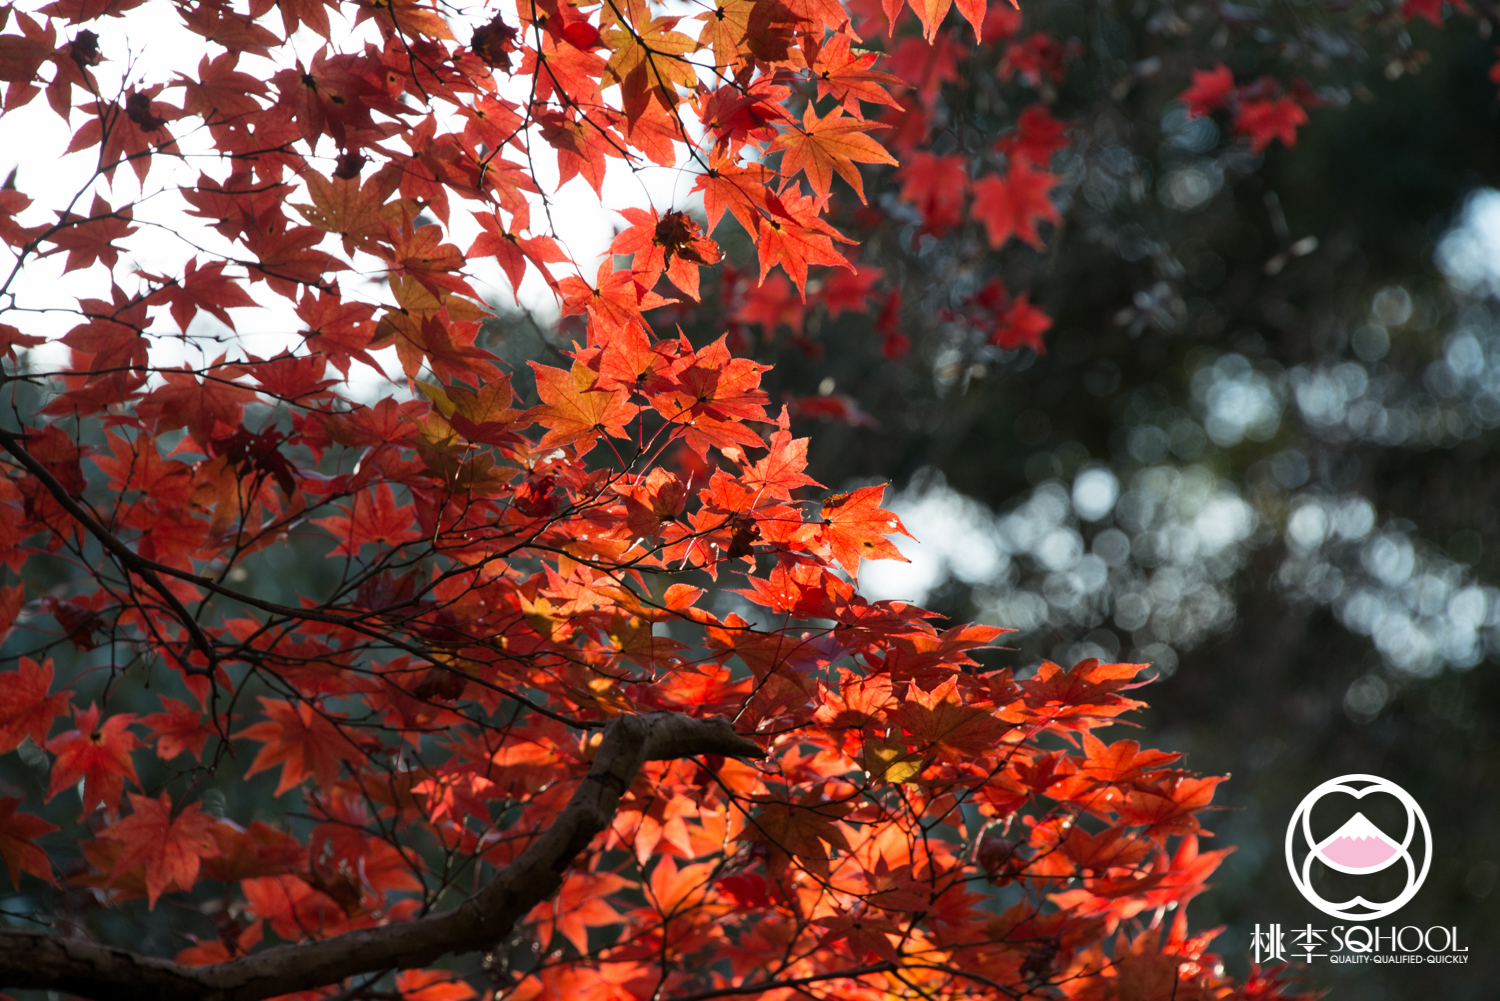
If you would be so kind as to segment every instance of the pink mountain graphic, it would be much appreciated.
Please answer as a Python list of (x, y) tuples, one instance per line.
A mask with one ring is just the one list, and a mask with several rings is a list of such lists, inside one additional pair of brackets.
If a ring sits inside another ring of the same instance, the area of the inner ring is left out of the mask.
[(1383, 868), (1399, 855), (1401, 848), (1361, 813), (1357, 813), (1318, 847), (1315, 852), (1325, 862), (1342, 871), (1369, 872)]

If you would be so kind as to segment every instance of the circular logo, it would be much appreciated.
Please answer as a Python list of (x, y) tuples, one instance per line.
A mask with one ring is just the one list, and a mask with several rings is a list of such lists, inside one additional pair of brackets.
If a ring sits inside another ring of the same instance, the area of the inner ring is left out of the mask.
[[(1286, 835), (1286, 860), (1292, 880), (1303, 897), (1324, 913), (1344, 920), (1367, 921), (1390, 915), (1415, 897), (1427, 875), (1432, 856), (1430, 827), (1422, 810), (1413, 797), (1397, 784), (1376, 775), (1351, 774), (1325, 781), (1310, 792), (1300, 803), (1289, 822)], [(1310, 817), (1314, 806), (1329, 795), (1347, 795), (1358, 801), (1375, 792), (1392, 796), (1406, 808), (1405, 830), (1398, 840), (1357, 812), (1336, 830), (1319, 840), (1314, 836)], [(1405, 866), (1406, 888), (1391, 901), (1371, 902), (1360, 895), (1339, 903), (1324, 899), (1311, 885), (1311, 867), (1315, 859), (1337, 872), (1355, 875), (1369, 875), (1397, 865)], [(1422, 835), (1420, 870), (1413, 859), (1411, 849), (1419, 827)], [(1299, 844), (1306, 853), (1299, 866), (1297, 859)]]

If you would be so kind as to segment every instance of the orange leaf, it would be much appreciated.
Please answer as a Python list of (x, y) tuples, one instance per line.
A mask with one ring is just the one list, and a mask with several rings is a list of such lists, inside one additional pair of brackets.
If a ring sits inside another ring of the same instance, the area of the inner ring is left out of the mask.
[(945, 761), (958, 761), (970, 759), (996, 747), (1008, 726), (999, 722), (988, 712), (975, 706), (965, 705), (956, 688), (957, 677), (950, 677), (930, 692), (925, 692), (915, 685), (909, 690), (907, 700), (894, 715), (919, 749), (935, 751)]
[(400, 227), (405, 211), (415, 218), (417, 204), (402, 200), (387, 204), (387, 200), (396, 189), (399, 177), (386, 172), (377, 172), (361, 185), (358, 179), (327, 178), (310, 171), (304, 176), (313, 205), (292, 204), (306, 220), (322, 231), (341, 236), (346, 254), (352, 254), (357, 249), (373, 254), (381, 253), (381, 245), (386, 239), (388, 226)]
[(823, 198), (829, 197), (833, 172), (837, 173), (847, 181), (861, 200), (865, 201), (861, 175), (855, 162), (897, 164), (887, 151), (866, 134), (869, 129), (883, 126), (845, 115), (840, 107), (819, 120), (810, 102), (805, 111), (802, 127), (783, 131), (770, 146), (769, 151), (786, 150), (781, 166), (782, 175), (791, 179), (799, 170), (804, 171), (814, 191)]
[(786, 500), (791, 500), (791, 491), (803, 486), (820, 486), (817, 482), (803, 472), (807, 464), (807, 450), (810, 439), (792, 439), (790, 431), (778, 430), (772, 437), (769, 453), (749, 470), (743, 478), (744, 485), (770, 496)]
[(455, 975), (447, 971), (429, 970), (407, 970), (396, 973), (396, 984), (397, 994), (407, 1001), (463, 1001), (477, 996), (475, 989), (466, 983), (455, 979)]
[(713, 861), (689, 865), (679, 870), (673, 857), (667, 855), (662, 857), (653, 870), (649, 879), (651, 895), (657, 909), (663, 916), (670, 916), (684, 909), (685, 905), (702, 901), (717, 865)]
[[(572, 276), (562, 279), (558, 284), (558, 290), (564, 297), (561, 314), (565, 316), (587, 313), (594, 326), (597, 336), (602, 340), (629, 327), (634, 327), (645, 333), (648, 329), (642, 316), (644, 311), (676, 302), (654, 293), (636, 272), (630, 270), (614, 271), (611, 259), (607, 257), (600, 265), (596, 275), (596, 285), (590, 286), (582, 277)], [(650, 275), (650, 283), (655, 284), (657, 275)]]
[(784, 197), (767, 196), (769, 210), (759, 223), (757, 245), (762, 283), (771, 268), (780, 263), (804, 296), (809, 264), (818, 264), (853, 269), (852, 265), (832, 246), (835, 239), (845, 243), (853, 243), (820, 218), (818, 200), (810, 196), (797, 195), (787, 192)]
[(860, 559), (893, 559), (910, 562), (885, 536), (897, 533), (912, 537), (895, 514), (878, 506), (885, 489), (882, 484), (828, 497), (822, 507), (823, 525), (821, 531), (821, 540), (831, 548), (835, 559), (853, 577), (857, 577)]
[(632, 884), (614, 873), (573, 872), (552, 900), (539, 904), (533, 912), (539, 938), (545, 947), (551, 947), (555, 931), (560, 933), (577, 948), (580, 954), (586, 954), (588, 949), (587, 929), (619, 923), (624, 919), (605, 899)]
[(547, 264), (567, 262), (571, 259), (558, 246), (553, 238), (547, 236), (521, 237), (517, 229), (502, 230), (496, 213), (481, 213), (474, 217), (483, 229), (468, 250), (466, 256), (470, 258), (494, 256), (504, 271), (511, 284), (514, 298), (519, 302), (518, 292), (525, 275), (527, 263), (537, 268), (550, 286), (555, 283)]
[(695, 300), (699, 298), (699, 267), (715, 264), (722, 256), (713, 241), (701, 235), (698, 225), (684, 212), (675, 209), (659, 216), (653, 208), (649, 213), (636, 207), (619, 210), (633, 224), (616, 236), (609, 249), (612, 254), (634, 254), (631, 266), (643, 287), (652, 288), (663, 271), (676, 286)]
[(819, 97), (832, 96), (839, 101), (845, 110), (856, 117), (862, 117), (861, 101), (899, 108), (899, 104), (891, 94), (891, 88), (904, 88), (907, 82), (891, 74), (871, 69), (878, 58), (878, 53), (854, 51), (848, 34), (834, 34), (819, 52), (812, 68), (817, 77)]
[(531, 409), (527, 415), (549, 429), (539, 443), (540, 450), (572, 443), (581, 455), (592, 449), (600, 433), (619, 438), (628, 437), (624, 425), (636, 417), (640, 408), (629, 402), (629, 394), (620, 390), (596, 388), (597, 374), (578, 361), (570, 372), (532, 362), (537, 382), (537, 391), (544, 405)]
[(836, 847), (847, 851), (851, 848), (843, 831), (834, 821), (848, 810), (847, 806), (828, 804), (808, 807), (789, 803), (773, 802), (764, 804), (752, 823), (771, 848), (813, 863), (816, 868), (826, 870), (830, 847)]

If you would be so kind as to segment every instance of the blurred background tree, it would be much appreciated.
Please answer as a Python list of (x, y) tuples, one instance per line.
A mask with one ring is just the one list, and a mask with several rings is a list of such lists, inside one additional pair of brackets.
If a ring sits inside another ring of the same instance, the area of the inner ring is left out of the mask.
[[(1378, 1001), (1436, 989), (1449, 998), (1490, 998), (1500, 962), (1483, 944), (1500, 937), (1496, 719), (1500, 717), (1500, 514), (1500, 302), (1500, 173), (1490, 7), (1035, 2), (980, 44), (959, 24), (924, 42), (913, 18), (889, 36), (873, 4), (865, 37), (891, 55), (879, 65), (911, 83), (910, 103), (881, 137), (905, 166), (864, 171), (865, 203), (836, 182), (837, 223), (858, 238), (859, 275), (815, 268), (806, 305), (778, 274), (756, 286), (751, 243), (718, 233), (732, 263), (694, 311), (658, 311), (699, 340), (730, 328), (739, 349), (776, 365), (769, 382), (811, 441), (812, 472), (832, 488), (892, 480), (896, 509), (921, 542), (902, 546), (912, 563), (872, 565), (860, 582), (867, 596), (919, 601), (952, 617), (1016, 627), (1012, 649), (993, 656), (1024, 674), (1046, 657), (1067, 664), (1088, 656), (1152, 662), (1157, 673), (1144, 740), (1189, 752), (1193, 768), (1230, 774), (1215, 831), (1238, 848), (1198, 906), (1202, 922), (1229, 926), (1217, 948), (1244, 964), (1255, 924), (1318, 922), (1286, 877), (1282, 840), (1295, 804), (1317, 783), (1345, 772), (1377, 772), (1414, 791), (1434, 826), (1435, 860), (1423, 892), (1399, 914), (1400, 924), (1455, 925), (1471, 950), (1466, 966), (1400, 968), (1316, 965), (1308, 975), (1339, 997)], [(1060, 215), (1035, 240), (993, 240), (980, 175), (1025, 169), (1026, 109), (1048, 109), (1037, 129)], [(1238, 92), (1215, 108), (1190, 105), (1221, 65)], [(518, 357), (542, 343), (518, 323), (507, 325)], [(1066, 126), (1055, 154), (1045, 148), (1049, 118)]]
[[(868, 595), (919, 600), (952, 616), (1019, 628), (1004, 662), (1024, 671), (1047, 657), (1067, 664), (1087, 655), (1154, 663), (1148, 740), (1190, 752), (1193, 767), (1230, 774), (1216, 831), (1238, 848), (1199, 905), (1204, 922), (1229, 925), (1218, 947), (1242, 961), (1255, 923), (1318, 921), (1286, 877), (1281, 839), (1296, 803), (1317, 783), (1344, 772), (1377, 772), (1414, 791), (1432, 821), (1437, 850), (1427, 885), (1399, 923), (1456, 925), (1471, 950), (1467, 965), (1442, 969), (1315, 966), (1311, 979), (1346, 998), (1491, 997), (1500, 962), (1483, 944), (1500, 936), (1496, 720), (1500, 717), (1500, 589), (1500, 459), (1500, 192), (1490, 20), (1452, 15), (1440, 27), (1366, 4), (1350, 14), (1304, 5), (1028, 4), (1025, 24), (1074, 49), (1065, 74), (1032, 87), (1019, 76), (996, 90), (996, 54), (961, 61), (933, 95), (935, 150), (982, 150), (1034, 101), (1067, 123), (1069, 145), (1052, 161), (1062, 218), (1037, 249), (1014, 240), (996, 253), (972, 210), (932, 233), (931, 216), (903, 202), (903, 173), (865, 184), (875, 213), (846, 198), (849, 223), (867, 222), (858, 260), (883, 272), (881, 287), (902, 291), (872, 335), (871, 316), (795, 310), (778, 325), (744, 288), (727, 290), (758, 356), (776, 363), (777, 386), (812, 439), (813, 470), (831, 486), (892, 479), (899, 512), (921, 543), (903, 547), (914, 562), (875, 566), (861, 584)], [(1226, 64), (1241, 83), (1267, 73), (1298, 82), (1310, 118), (1291, 147), (1237, 134), (1225, 113), (1192, 117), (1180, 98), (1191, 72)], [(996, 276), (1052, 317), (1043, 352), (1002, 343), (985, 287)]]

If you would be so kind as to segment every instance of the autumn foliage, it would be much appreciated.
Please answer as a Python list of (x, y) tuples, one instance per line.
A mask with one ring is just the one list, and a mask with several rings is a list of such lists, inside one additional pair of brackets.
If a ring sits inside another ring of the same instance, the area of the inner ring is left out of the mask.
[[(808, 308), (871, 313), (889, 355), (901, 354), (900, 303), (828, 216), (835, 194), (867, 202), (866, 168), (884, 165), (925, 233), (942, 234), (973, 214), (990, 248), (1044, 242), (1064, 126), (1038, 103), (978, 158), (925, 148), (934, 92), (964, 45), (997, 47), (1002, 77), (1042, 84), (1062, 72), (1069, 47), (1022, 26), (1010, 4), (722, 0), (688, 16), (637, 0), (458, 11), (416, 0), (203, 2), (171, 13), (202, 45), (197, 72), (155, 80), (121, 64), (141, 0), (57, 0), (38, 10), (0, 9), (0, 70), (7, 116), (47, 108), (73, 131), (67, 150), (36, 150), (0, 194), (0, 234), (12, 255), (0, 293), (9, 399), (0, 494), (0, 628), (9, 634), (0, 682), (0, 751), (21, 756), (40, 778), (22, 796), (0, 796), (0, 858), (39, 922), (0, 930), (0, 983), (101, 997), (157, 996), (91, 959), (70, 967), (39, 944), (57, 937), (133, 947), (90, 915), (191, 916), (156, 968), (211, 997), (589, 999), (1068, 997), (1152, 1001), (1296, 996), (1277, 971), (1230, 979), (1184, 910), (1228, 851), (1201, 842), (1215, 786), (1171, 755), (1102, 734), (1130, 709), (1143, 664), (1044, 664), (1024, 681), (975, 659), (1003, 630), (941, 623), (909, 603), (864, 600), (854, 585), (863, 560), (901, 559), (880, 485), (831, 494), (807, 472), (807, 448), (729, 338), (696, 343), (650, 316), (698, 300), (708, 274), (723, 270), (725, 323), (800, 326)], [(411, 925), (463, 903), (526, 861), (618, 746), (618, 720), (728, 718), (744, 753), (678, 752), (626, 768), (614, 811), (551, 870), (558, 891), (487, 934), (485, 960), (414, 970), (403, 959), (294, 980), (313, 944)], [(622, 226), (601, 263), (576, 259), (551, 229), (561, 199), (601, 195), (610, 169), (687, 168), (703, 205), (619, 206)], [(579, 334), (559, 359), (516, 372), (489, 349), (480, 274), (545, 283)], [(1230, 108), (1257, 146), (1295, 138), (1293, 98), (1235, 89), (1220, 73), (1192, 83), (1193, 114)], [(1047, 316), (996, 280), (955, 314), (1009, 349), (1042, 348)], [(235, 339), (236, 309), (270, 305), (297, 326), (286, 349), (259, 355)], [(271, 554), (320, 562), (319, 587), (286, 600), (245, 565)], [(26, 194), (54, 155), (92, 164), (83, 187), (56, 205)], [(165, 225), (189, 244), (171, 266), (136, 267), (132, 247)], [(258, 954), (288, 978), (275, 992), (210, 979)], [(362, 399), (347, 380), (392, 347), (392, 391)], [(50, 257), (92, 289), (70, 299), (26, 277)], [(257, 783), (255, 815), (224, 810), (205, 794), (230, 782)], [(222, 339), (197, 362), (163, 362), (164, 345)], [(729, 264), (717, 239), (737, 226), (754, 259)], [(37, 333), (37, 309), (70, 313), (58, 335)]]

